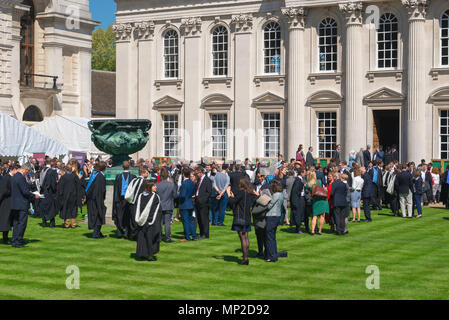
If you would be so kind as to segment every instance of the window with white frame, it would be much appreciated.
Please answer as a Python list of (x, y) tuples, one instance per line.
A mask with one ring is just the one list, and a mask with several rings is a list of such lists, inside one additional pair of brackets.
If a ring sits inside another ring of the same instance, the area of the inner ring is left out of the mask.
[(213, 76), (228, 76), (228, 30), (223, 26), (218, 26), (212, 30), (212, 57), (213, 65), (212, 63)]
[(337, 143), (337, 112), (317, 112), (317, 127), (318, 153), (320, 158), (331, 158), (334, 150)]
[(263, 121), (264, 143), (264, 157), (268, 157), (273, 158), (277, 157), (280, 153), (280, 113), (263, 113)]
[(390, 13), (385, 13), (380, 17), (379, 24), (379, 28), (377, 31), (377, 67), (380, 69), (390, 69), (397, 68), (398, 64), (398, 20), (394, 14)]
[(322, 20), (319, 26), (319, 68), (320, 71), (337, 71), (337, 34), (338, 30), (336, 21), (331, 18), (327, 18)]
[(178, 33), (172, 29), (165, 32), (164, 37), (164, 74), (165, 78), (170, 79), (174, 79), (178, 78), (179, 72), (179, 54), (178, 37)]
[(264, 30), (264, 73), (269, 74), (281, 74), (281, 32), (280, 25), (276, 22), (272, 21), (265, 25)]
[(228, 125), (227, 120), (227, 114), (212, 114), (211, 117), (212, 141), (212, 157), (218, 157), (227, 158), (227, 129)]
[(441, 159), (449, 159), (449, 110), (440, 110), (440, 119), (439, 123), (440, 127), (440, 153)]
[(163, 148), (164, 156), (169, 157), (178, 157), (178, 141), (179, 143), (178, 132), (179, 125), (178, 120), (178, 115), (163, 115)]
[(444, 12), (441, 18), (441, 65), (444, 66), (449, 66), (449, 14), (449, 10), (445, 11), (447, 12)]

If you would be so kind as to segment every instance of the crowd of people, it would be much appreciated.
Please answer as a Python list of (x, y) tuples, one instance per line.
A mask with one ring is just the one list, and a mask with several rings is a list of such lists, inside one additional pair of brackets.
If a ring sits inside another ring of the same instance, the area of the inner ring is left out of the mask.
[[(423, 218), (422, 207), (442, 201), (448, 209), (449, 184), (448, 167), (445, 173), (422, 160), (419, 166), (412, 162), (400, 163), (396, 147), (384, 153), (381, 147), (375, 149), (372, 155), (370, 146), (349, 154), (349, 163), (344, 160), (341, 145), (337, 146), (330, 162), (324, 168), (314, 160), (312, 146), (306, 154), (300, 144), (295, 159), (284, 160), (282, 154), (269, 166), (259, 161), (213, 162), (189, 163), (163, 161), (156, 166), (155, 160), (123, 161), (123, 172), (116, 177), (114, 185), (112, 217), (117, 229), (117, 237), (136, 241), (136, 254), (139, 259), (155, 261), (161, 242), (173, 243), (172, 224), (178, 221), (182, 222), (184, 233), (181, 243), (211, 238), (210, 225), (224, 227), (227, 208), (231, 209), (233, 214), (231, 229), (239, 235), (243, 256), (240, 265), (249, 265), (249, 234), (254, 226), (257, 241), (258, 257), (272, 263), (288, 255), (286, 251), (278, 251), (276, 233), (280, 225), (290, 226), (293, 233), (321, 236), (325, 225), (329, 226), (329, 232), (342, 237), (349, 233), (348, 223), (372, 222), (371, 210), (389, 208), (394, 216)], [(54, 228), (57, 214), (64, 222), (63, 228), (77, 228), (77, 213), (86, 203), (88, 229), (93, 230), (92, 239), (104, 239), (101, 229), (106, 222), (106, 179), (104, 173), (113, 164), (100, 158), (87, 160), (82, 167), (75, 158), (64, 164), (60, 160), (47, 157), (41, 167), (35, 158), (23, 165), (9, 161), (0, 166), (0, 230), (3, 234), (3, 242), (22, 249), (26, 244), (23, 238), (29, 213), (42, 218), (42, 227)], [(11, 242), (8, 235), (12, 227), (13, 231)], [(136, 167), (139, 176), (132, 175)], [(360, 219), (362, 207), (365, 219)]]

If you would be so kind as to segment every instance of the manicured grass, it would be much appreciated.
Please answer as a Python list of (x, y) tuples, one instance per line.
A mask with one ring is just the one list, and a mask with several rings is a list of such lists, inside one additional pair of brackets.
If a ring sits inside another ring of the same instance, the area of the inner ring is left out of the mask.
[[(186, 243), (161, 244), (161, 251), (157, 256), (158, 262), (142, 262), (134, 260), (135, 243), (114, 238), (115, 227), (103, 227), (103, 233), (109, 237), (101, 241), (92, 239), (86, 225), (74, 230), (61, 229), (62, 221), (58, 220), (58, 229), (41, 228), (39, 219), (29, 218), (25, 238), (31, 242), (26, 249), (15, 249), (9, 246), (0, 245), (0, 299), (249, 299), (449, 299), (449, 219), (449, 211), (442, 209), (425, 208), (423, 219), (404, 219), (392, 217), (388, 210), (373, 213), (373, 223), (351, 223), (348, 236), (340, 237), (326, 233), (321, 236), (299, 235), (291, 233), (290, 227), (281, 227), (277, 234), (279, 250), (288, 250), (289, 257), (276, 263), (265, 263), (262, 259), (250, 258), (250, 266), (240, 266), (236, 263), (241, 259), (240, 244), (237, 234), (230, 230), (231, 216), (226, 217), (227, 227), (212, 227), (210, 240)], [(79, 290), (67, 290), (66, 285), (66, 268), (71, 265), (79, 266), (81, 277)], [(365, 285), (368, 275), (365, 271), (368, 265), (377, 265), (380, 271), (380, 290), (368, 290)], [(257, 251), (255, 232), (251, 232), (250, 254), (255, 255)], [(182, 238), (182, 224), (175, 221), (174, 233), (177, 238)]]

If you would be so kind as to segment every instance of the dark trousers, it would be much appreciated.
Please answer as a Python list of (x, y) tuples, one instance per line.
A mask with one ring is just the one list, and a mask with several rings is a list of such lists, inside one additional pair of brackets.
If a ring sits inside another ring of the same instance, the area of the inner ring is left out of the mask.
[(264, 255), (265, 259), (267, 257), (266, 242), (266, 229), (264, 228), (255, 227), (255, 232), (257, 240), (258, 248), (258, 254), (260, 255)]
[(267, 259), (269, 259), (273, 261), (277, 261), (278, 259), (277, 245), (276, 236), (277, 227), (279, 226), (279, 217), (266, 217), (267, 224), (266, 229), (266, 241), (267, 255)]
[(8, 231), (4, 231), (3, 234), (3, 242), (6, 243), (9, 241), (8, 234), (9, 232)]
[(185, 237), (186, 241), (187, 240), (197, 239), (197, 235), (196, 233), (195, 226), (193, 218), (193, 209), (185, 210), (186, 209), (181, 209), (181, 213)]
[(101, 236), (101, 227), (103, 226), (99, 225), (95, 225), (97, 226), (94, 226), (94, 229), (92, 237), (95, 238), (97, 238)]
[(342, 235), (345, 233), (345, 229), (346, 225), (345, 222), (346, 214), (347, 212), (346, 207), (334, 207), (334, 216), (336, 224), (336, 231), (338, 235)]
[(371, 221), (370, 208), (370, 198), (363, 198), (363, 208), (366, 220)]
[[(171, 220), (173, 215), (173, 211), (172, 210), (168, 210), (166, 211), (162, 211), (161, 228), (162, 231), (162, 226), (166, 225), (165, 226), (165, 241), (171, 240), (172, 235), (171, 232)], [(161, 235), (162, 237), (162, 233), (161, 231)]]
[(304, 197), (300, 197), (299, 199), (298, 206), (296, 207), (292, 207), (293, 217), (293, 221), (296, 227), (296, 232), (299, 232), (302, 223), (303, 221), (306, 228), (307, 230), (308, 228), (308, 219), (306, 219), (306, 205)]
[(199, 205), (195, 205), (195, 209), (197, 216), (198, 223), (200, 236), (205, 236), (203, 237), (209, 238), (209, 207), (206, 203), (206, 205), (201, 205), (197, 204)]
[[(55, 227), (55, 218), (54, 218), (50, 220), (50, 227)], [(46, 226), (47, 224), (47, 220), (44, 218), (42, 218), (42, 222), (43, 226)]]
[(12, 244), (13, 246), (22, 244), (24, 235), (26, 229), (28, 216), (26, 211), (24, 211), (12, 210), (13, 222), (13, 227)]
[(422, 204), (421, 206), (422, 199), (422, 195), (420, 194), (414, 194), (414, 199), (416, 206), (418, 215), (422, 215)]

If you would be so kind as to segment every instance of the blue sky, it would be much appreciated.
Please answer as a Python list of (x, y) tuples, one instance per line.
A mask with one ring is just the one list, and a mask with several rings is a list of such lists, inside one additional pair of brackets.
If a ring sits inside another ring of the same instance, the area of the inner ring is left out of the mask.
[(115, 21), (116, 3), (112, 0), (90, 0), (90, 8), (92, 15), (93, 20), (101, 22), (101, 27), (105, 29), (112, 23)]

